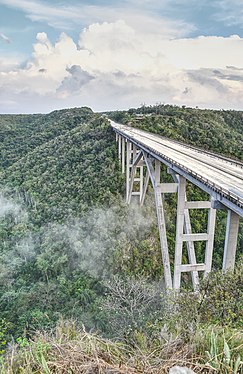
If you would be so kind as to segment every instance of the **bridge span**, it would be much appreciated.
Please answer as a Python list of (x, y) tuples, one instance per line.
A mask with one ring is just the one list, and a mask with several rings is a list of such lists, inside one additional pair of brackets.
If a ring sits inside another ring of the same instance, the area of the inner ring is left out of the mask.
[[(224, 250), (223, 271), (234, 268), (240, 217), (243, 217), (243, 163), (176, 141), (165, 138), (158, 135), (116, 123), (110, 120), (111, 125), (116, 134), (116, 139), (118, 143), (118, 156), (122, 166), (122, 172), (126, 174), (126, 201), (130, 204), (132, 196), (138, 196), (141, 205), (143, 205), (150, 179), (154, 190), (164, 272), (165, 284), (167, 288), (180, 289), (181, 277), (181, 272), (191, 272), (193, 287), (196, 291), (199, 286), (199, 271), (203, 271), (205, 276), (211, 271), (212, 265), (216, 212), (217, 209), (227, 209), (228, 213)], [(166, 193), (177, 193), (177, 210), (176, 239), (174, 263), (174, 276), (172, 280), (166, 230), (164, 205), (162, 196)], [(192, 233), (189, 209), (208, 209), (207, 233)], [(186, 186), (187, 180), (208, 193), (210, 197), (208, 201), (187, 201)], [(194, 245), (194, 241), (206, 241), (206, 249), (204, 263), (197, 263)], [(173, 176), (173, 183), (162, 183), (161, 178), (161, 163), (167, 166), (167, 172)], [(182, 264), (183, 242), (186, 242), (188, 257), (188, 264)]]

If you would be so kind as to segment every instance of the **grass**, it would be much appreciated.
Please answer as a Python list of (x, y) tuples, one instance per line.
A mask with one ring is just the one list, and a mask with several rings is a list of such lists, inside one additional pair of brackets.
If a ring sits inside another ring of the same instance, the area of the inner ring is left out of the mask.
[[(204, 340), (203, 348), (208, 348), (208, 352), (203, 354), (200, 350), (195, 350), (195, 341), (190, 343), (186, 344), (178, 337), (165, 342), (159, 346), (142, 349), (135, 345), (127, 345), (123, 343), (102, 338), (95, 334), (90, 334), (84, 329), (78, 329), (74, 321), (61, 321), (53, 333), (37, 333), (32, 341), (28, 342), (24, 340), (11, 346), (2, 360), (0, 374), (45, 374), (56, 373), (60, 374), (79, 373), (85, 374), (96, 373), (109, 373), (124, 374), (134, 373), (159, 374), (168, 373), (170, 368), (176, 365), (191, 367), (196, 373), (230, 373), (234, 374), (242, 372), (242, 363), (239, 354), (240, 347), (231, 350), (230, 339), (227, 344), (225, 336), (223, 349), (221, 353), (222, 342), (212, 329), (206, 331), (204, 338), (200, 337), (198, 342)], [(231, 337), (238, 343), (243, 336), (239, 332), (237, 337)]]
[[(32, 339), (19, 338), (16, 343), (9, 344), (0, 358), (0, 374), (33, 374), (105, 373), (127, 374), (132, 373), (159, 374), (168, 373), (170, 368), (177, 365), (191, 368), (196, 373), (237, 374), (243, 374), (243, 340), (242, 317), (242, 269), (238, 268), (234, 273), (227, 273), (222, 277), (220, 272), (212, 274), (201, 287), (201, 294), (182, 293), (178, 295), (171, 294), (166, 296), (164, 309), (154, 309), (152, 319), (138, 320), (145, 303), (149, 301), (147, 296), (152, 294), (151, 288), (145, 289), (140, 287), (134, 288), (134, 282), (127, 283), (127, 288), (122, 288), (124, 292), (121, 304), (116, 291), (120, 291), (124, 284), (117, 283), (118, 290), (112, 282), (114, 296), (106, 306), (105, 313), (109, 324), (113, 332), (112, 336), (120, 338), (109, 339), (102, 337), (95, 333), (88, 333), (83, 326), (79, 327), (74, 321), (65, 321), (61, 320), (53, 331), (36, 332)], [(2, 320), (2, 341), (5, 343), (4, 324)], [(134, 298), (128, 297), (132, 286)], [(126, 311), (132, 307), (133, 312), (131, 316)], [(133, 318), (138, 323), (129, 326)], [(151, 309), (156, 301), (156, 297), (151, 303)], [(124, 319), (126, 323), (125, 328), (121, 323)], [(146, 308), (145, 314), (149, 312)]]
[(114, 342), (110, 340), (101, 338), (95, 334), (88, 333), (85, 329), (81, 330), (77, 328), (74, 322), (70, 321), (60, 323), (52, 334), (42, 333), (37, 333), (34, 339), (27, 346), (13, 345), (7, 353), (2, 361), (1, 374), (33, 373), (37, 374), (44, 373), (42, 374), (56, 373), (60, 374), (73, 373), (115, 373), (119, 374), (128, 373), (149, 373), (153, 374), (162, 373), (167, 373), (169, 368), (179, 363), (195, 369), (201, 370), (200, 366), (196, 364), (196, 357), (193, 357), (192, 350), (189, 346), (183, 346), (180, 340), (176, 339), (172, 342), (166, 343), (159, 348), (148, 350), (142, 350), (137, 346), (126, 345), (120, 342)]

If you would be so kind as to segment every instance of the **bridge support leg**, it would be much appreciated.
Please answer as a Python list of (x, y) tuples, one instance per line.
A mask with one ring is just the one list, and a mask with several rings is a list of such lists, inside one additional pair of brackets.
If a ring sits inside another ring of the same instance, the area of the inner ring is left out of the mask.
[[(213, 250), (214, 237), (216, 213), (216, 210), (212, 208), (212, 201), (194, 201), (188, 202), (186, 196), (186, 181), (184, 177), (176, 175), (172, 176), (179, 182), (178, 196), (177, 215), (176, 247), (175, 248), (174, 273), (174, 289), (179, 291), (181, 280), (181, 272), (191, 272), (194, 291), (197, 291), (199, 287), (199, 278), (198, 271), (204, 271), (204, 277), (211, 271)], [(190, 221), (189, 209), (209, 209), (208, 214), (208, 218), (207, 233), (203, 234), (193, 234)], [(205, 259), (204, 263), (197, 263), (194, 245), (194, 241), (206, 241), (206, 246)], [(187, 245), (188, 256), (189, 264), (182, 264), (183, 241), (185, 241)]]
[[(155, 170), (151, 161), (145, 152), (143, 152), (144, 160), (146, 164), (147, 168), (147, 174), (145, 179), (145, 183), (141, 202), (143, 203), (148, 184), (149, 178), (150, 177), (154, 190), (155, 196), (156, 209), (158, 222), (158, 226), (160, 238), (161, 251), (163, 264), (165, 285), (166, 289), (172, 289), (172, 281), (170, 265), (169, 253), (167, 240), (166, 227), (165, 216), (162, 195), (162, 190), (161, 186), (164, 186), (160, 182), (160, 172), (161, 164), (159, 160), (155, 160)], [(167, 186), (165, 183), (165, 190)]]
[(132, 144), (132, 157), (133, 163), (135, 159), (137, 154), (137, 148), (135, 144)]
[[(133, 192), (133, 187), (135, 180), (135, 178), (137, 171), (138, 167), (137, 166), (142, 157), (143, 156), (141, 150), (138, 154), (136, 153), (134, 153), (133, 158), (133, 164), (132, 164), (130, 177), (129, 184), (129, 190), (127, 199), (127, 203), (130, 204), (132, 195), (138, 195), (140, 201), (141, 195), (141, 191), (137, 192)], [(138, 183), (139, 181), (139, 185), (141, 188), (140, 178), (137, 178)], [(136, 154), (136, 156), (134, 155)]]
[[(196, 260), (195, 250), (193, 241), (187, 241), (186, 244), (187, 245), (188, 259), (190, 264), (196, 265), (197, 261)], [(185, 233), (190, 235), (192, 234), (192, 230), (189, 211), (190, 210), (186, 209), (184, 211), (184, 231)], [(193, 288), (196, 292), (199, 288), (199, 275), (197, 270), (195, 270), (191, 272)], [(185, 197), (186, 199), (186, 194)]]
[(175, 257), (174, 262), (174, 287), (175, 291), (180, 289), (181, 275), (182, 253), (183, 247), (183, 236), (184, 218), (184, 214), (186, 195), (186, 180), (183, 176), (178, 176), (179, 180), (178, 194), (177, 211), (176, 237)]
[(149, 172), (147, 169), (144, 183), (142, 190), (141, 200), (140, 202), (141, 206), (143, 206), (145, 199), (146, 193), (148, 188), (149, 178)]
[(127, 146), (126, 163), (126, 200), (128, 203), (129, 195), (130, 183), (130, 179), (131, 157), (131, 142), (127, 141)]
[(239, 215), (234, 212), (230, 210), (228, 210), (226, 233), (224, 250), (223, 267), (223, 271), (232, 270), (234, 269), (236, 251), (238, 234), (239, 224)]
[(159, 233), (160, 237), (161, 249), (163, 263), (164, 273), (165, 285), (167, 289), (172, 289), (172, 281), (170, 265), (169, 253), (167, 240), (166, 227), (165, 216), (164, 212), (163, 201), (160, 186), (160, 171), (161, 163), (157, 160), (155, 160), (155, 197), (156, 207), (158, 222)]
[(122, 137), (122, 156), (121, 154), (122, 162), (122, 174), (126, 173), (125, 172), (125, 147), (126, 145), (124, 137)]
[(140, 205), (142, 205), (142, 203), (143, 190), (144, 182), (143, 167), (144, 166), (140, 166), (139, 169), (140, 186), (139, 188), (140, 192)]
[(208, 223), (207, 227), (208, 239), (206, 243), (205, 263), (205, 264), (204, 279), (212, 269), (212, 260), (213, 256), (214, 240), (215, 229), (216, 215), (216, 209), (213, 208), (213, 200), (211, 196), (211, 207), (209, 208), (208, 217)]
[(121, 135), (118, 135), (118, 158), (120, 162), (121, 160), (121, 154), (122, 140)]
[[(197, 264), (195, 252), (194, 242), (188, 240), (187, 243), (186, 241), (189, 264), (193, 265)], [(192, 233), (191, 221), (190, 218), (189, 209), (185, 208), (184, 211), (184, 232), (189, 235), (193, 234)], [(199, 275), (197, 270), (195, 270), (191, 271), (193, 288), (196, 292), (199, 288)], [(175, 182), (175, 183), (179, 183), (180, 179), (179, 180), (179, 175), (174, 173), (171, 169), (168, 169), (168, 173), (171, 174)], [(187, 201), (187, 197), (185, 192), (185, 202)]]

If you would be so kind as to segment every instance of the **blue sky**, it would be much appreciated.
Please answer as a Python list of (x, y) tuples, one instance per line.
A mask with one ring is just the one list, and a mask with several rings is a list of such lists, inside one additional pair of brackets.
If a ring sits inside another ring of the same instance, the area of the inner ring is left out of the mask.
[[(78, 1), (72, 0), (67, 2), (58, 0), (46, 1), (0, 1), (0, 31), (5, 35), (11, 39), (12, 44), (1, 43), (0, 48), (0, 53), (18, 53), (28, 56), (32, 51), (32, 45), (35, 41), (36, 34), (41, 31), (45, 31), (48, 35), (50, 40), (55, 41), (58, 37), (61, 31), (65, 31), (76, 40), (82, 28), (89, 26), (89, 24), (95, 21), (106, 21), (105, 12), (106, 9), (118, 9), (118, 13), (113, 17), (119, 19), (119, 9), (121, 8), (132, 11), (136, 11), (137, 7), (145, 13), (150, 14), (156, 18), (163, 17), (176, 21), (183, 21), (193, 27), (187, 36), (195, 37), (201, 35), (229, 36), (235, 33), (243, 38), (243, 5), (241, 1), (234, 2), (234, 1), (187, 1), (141, 1), (142, 7), (139, 1)], [(40, 15), (38, 20), (32, 20), (31, 17), (38, 15), (38, 11), (42, 6), (47, 8), (72, 9), (72, 7), (78, 10), (81, 16), (73, 20), (68, 17), (48, 17), (47, 13), (45, 21)], [(92, 7), (96, 6), (103, 9), (104, 11), (97, 15), (95, 11), (92, 16)], [(90, 8), (87, 15), (82, 16), (82, 8)], [(28, 6), (25, 3), (33, 4)], [(35, 9), (34, 4), (38, 4)], [(54, 21), (56, 18), (56, 25)]]
[[(0, 112), (24, 112), (39, 111), (44, 112), (61, 107), (88, 105), (95, 110), (120, 109), (146, 102), (150, 104), (157, 102), (165, 102), (183, 105), (219, 108), (243, 109), (240, 98), (243, 92), (242, 82), (243, 70), (243, 5), (241, 0), (214, 0), (210, 1), (182, 0), (166, 0), (84, 1), (0, 0)], [(103, 93), (105, 89), (106, 100)]]

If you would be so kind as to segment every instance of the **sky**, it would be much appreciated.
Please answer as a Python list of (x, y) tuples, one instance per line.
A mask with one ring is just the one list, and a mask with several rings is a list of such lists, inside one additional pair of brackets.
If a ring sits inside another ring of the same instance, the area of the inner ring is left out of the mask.
[(71, 0), (67, 1), (53, 0), (0, 0), (0, 113), (45, 113), (62, 108), (88, 106), (95, 111), (117, 110), (140, 106), (141, 104), (154, 105), (159, 103), (204, 108), (243, 110), (243, 0), (125, 0), (121, 1), (109, 0)]

